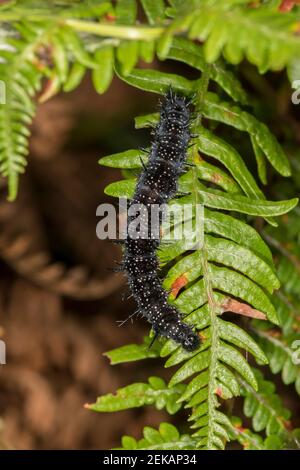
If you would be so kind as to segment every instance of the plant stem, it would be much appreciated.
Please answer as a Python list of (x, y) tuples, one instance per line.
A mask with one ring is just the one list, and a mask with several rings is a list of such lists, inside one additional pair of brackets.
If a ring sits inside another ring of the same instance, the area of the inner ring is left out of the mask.
[(84, 32), (106, 37), (106, 36), (111, 37), (132, 40), (152, 40), (160, 37), (164, 31), (164, 28), (160, 27), (136, 26), (128, 26), (104, 23), (91, 22), (79, 20), (67, 19), (63, 23), (76, 31), (80, 32)]
[(52, 15), (40, 14), (29, 14), (10, 12), (0, 12), (0, 24), (6, 22), (18, 22), (24, 20), (28, 22), (55, 22), (59, 26), (68, 26), (75, 31), (98, 35), (104, 37), (117, 38), (131, 40), (153, 40), (159, 38), (164, 33), (165, 29), (164, 27), (158, 27), (139, 25), (135, 26), (112, 24), (105, 22), (97, 22), (81, 20), (69, 18), (57, 17)]

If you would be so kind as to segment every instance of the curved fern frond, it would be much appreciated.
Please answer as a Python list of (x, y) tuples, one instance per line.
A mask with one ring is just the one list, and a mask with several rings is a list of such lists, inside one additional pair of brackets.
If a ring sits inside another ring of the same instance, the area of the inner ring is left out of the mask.
[[(0, 53), (0, 77), (4, 85), (5, 99), (0, 106), (0, 173), (8, 178), (9, 200), (14, 200), (17, 193), (19, 174), (23, 173), (28, 152), (29, 127), (35, 114), (35, 104), (33, 99), (40, 90), (43, 78), (47, 78), (47, 83), (39, 98), (39, 102), (44, 102), (55, 94), (63, 87), (65, 91), (69, 91), (77, 87), (87, 68), (97, 69), (98, 64), (85, 49), (82, 39), (69, 27), (65, 25), (63, 19), (67, 14), (78, 15), (85, 15), (89, 17), (106, 14), (110, 7), (108, 3), (96, 6), (96, 2), (91, 2), (90, 9), (78, 5), (58, 7), (54, 5), (49, 11), (48, 6), (37, 8), (28, 1), (26, 6), (13, 2), (1, 6), (0, 15), (0, 22), (11, 15), (10, 7), (13, 11), (10, 26), (1, 38)], [(37, 21), (30, 22), (26, 17), (25, 12), (34, 15)]]
[(40, 35), (22, 28), (23, 34), (22, 38), (11, 37), (5, 44), (5, 49), (0, 51), (1, 62), (0, 63), (0, 75), (5, 84), (5, 103), (0, 105), (0, 172), (9, 179), (9, 199), (13, 200), (16, 196), (18, 185), (18, 175), (23, 172), (26, 164), (26, 156), (28, 152), (28, 140), (29, 132), (28, 127), (31, 122), (35, 112), (35, 107), (32, 99), (41, 86), (41, 73), (32, 62), (35, 52), (40, 40)]

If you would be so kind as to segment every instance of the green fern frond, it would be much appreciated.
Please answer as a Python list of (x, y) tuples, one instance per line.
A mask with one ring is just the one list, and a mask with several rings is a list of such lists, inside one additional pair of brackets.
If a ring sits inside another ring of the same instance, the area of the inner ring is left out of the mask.
[(294, 383), (296, 390), (300, 395), (300, 377), (299, 350), (300, 338), (299, 334), (294, 333), (284, 336), (282, 332), (271, 329), (264, 329), (256, 325), (253, 330), (268, 358), (271, 371), (275, 374), (281, 372), (282, 380), (286, 385)]
[(155, 358), (159, 357), (161, 347), (159, 343), (157, 342), (154, 343), (150, 349), (151, 339), (147, 335), (142, 344), (128, 344), (112, 350), (103, 354), (109, 359), (111, 365), (114, 365), (126, 362), (138, 361), (139, 360), (151, 358)]
[[(144, 437), (138, 441), (134, 438), (130, 436), (124, 436), (122, 439), (122, 446), (117, 450), (194, 450), (197, 442), (193, 437), (187, 434), (181, 435), (175, 426), (168, 423), (161, 423), (158, 430), (147, 426), (144, 429), (143, 433)], [(242, 446), (244, 450), (277, 450), (281, 448), (281, 442), (279, 438), (273, 435), (263, 439), (260, 435), (256, 434), (242, 426), (241, 420), (234, 416), (227, 424), (228, 432), (231, 441), (238, 441)]]
[(86, 405), (86, 408), (100, 412), (112, 412), (149, 405), (153, 405), (159, 410), (165, 408), (170, 415), (175, 414), (181, 407), (178, 401), (185, 388), (183, 384), (171, 388), (166, 385), (165, 381), (158, 377), (150, 377), (147, 383), (135, 383), (120, 389), (114, 394), (110, 394), (99, 397), (95, 404)]
[(124, 436), (122, 439), (122, 447), (119, 449), (126, 450), (191, 450), (195, 448), (195, 440), (190, 436), (186, 434), (181, 435), (175, 426), (168, 423), (161, 423), (158, 430), (150, 427), (145, 427), (143, 432), (144, 438), (138, 441), (132, 437), (128, 436)]
[[(171, 341), (164, 341), (160, 356), (167, 357), (166, 367), (178, 366), (169, 383), (171, 389), (189, 381), (178, 402), (185, 403), (185, 408), (191, 409), (190, 421), (197, 443), (197, 448), (223, 449), (229, 438), (227, 430), (228, 418), (220, 411), (218, 397), (225, 399), (240, 395), (240, 387), (233, 370), (253, 388), (257, 390), (257, 381), (250, 366), (241, 353), (240, 348), (250, 352), (260, 364), (268, 362), (263, 352), (249, 335), (236, 325), (219, 318), (229, 300), (238, 298), (267, 316), (270, 321), (278, 323), (277, 315), (266, 291), (272, 293), (279, 285), (269, 250), (256, 232), (243, 222), (209, 209), (219, 209), (263, 216), (273, 223), (271, 217), (294, 207), (298, 200), (276, 203), (265, 201), (262, 194), (239, 154), (224, 141), (202, 126), (199, 119), (192, 132), (198, 134), (197, 143), (190, 152), (190, 160), (196, 166), (180, 178), (179, 190), (190, 194), (170, 202), (170, 208), (197, 201), (205, 205), (204, 232), (204, 242), (200, 249), (188, 254), (189, 246), (195, 242), (189, 234), (179, 241), (162, 244), (158, 254), (163, 264), (172, 263), (163, 284), (171, 293), (170, 298), (185, 316), (186, 321), (197, 328), (202, 339), (202, 346), (194, 353), (187, 353)], [(178, 76), (149, 70), (134, 70), (125, 76), (118, 70), (119, 77), (130, 84), (149, 91), (162, 92), (169, 86), (187, 93), (197, 90), (200, 101), (195, 105), (198, 114), (250, 132), (261, 132), (262, 136), (258, 139), (271, 163), (281, 172), (287, 171), (286, 158), (281, 158), (282, 152), (275, 152), (278, 145), (274, 137), (258, 125), (258, 121), (240, 109), (220, 103), (205, 90), (200, 92), (204, 78), (192, 83)], [(100, 162), (107, 166), (131, 169), (141, 168), (140, 154), (136, 149), (105, 157)], [(136, 180), (130, 179), (110, 184), (106, 189), (107, 195), (132, 197)], [(139, 117), (137, 128), (157, 122), (157, 115)], [(223, 164), (225, 170), (206, 162), (203, 154), (214, 158)], [(210, 104), (217, 103), (217, 111), (213, 112), (203, 105), (207, 99)], [(244, 236), (233, 235), (231, 220)], [(205, 186), (206, 182), (212, 182), (221, 189), (210, 189)], [(142, 159), (147, 158), (145, 153), (141, 153)]]
[[(284, 14), (279, 11), (278, 5), (271, 5), (275, 2), (269, 2), (256, 8), (249, 2), (239, 2), (224, 0), (220, 1), (208, 0), (194, 0), (194, 10), (190, 11), (187, 5), (180, 3), (170, 11), (178, 28), (188, 29), (190, 38), (205, 41), (204, 51), (206, 62), (213, 63), (222, 53), (228, 63), (237, 64), (245, 57), (248, 61), (257, 66), (262, 73), (268, 70), (280, 70), (297, 56), (299, 56), (299, 39), (296, 33), (299, 16), (299, 10)], [(172, 25), (168, 28), (172, 31), (175, 26)]]
[(279, 434), (288, 432), (289, 423), (288, 421), (292, 413), (284, 407), (280, 398), (275, 392), (275, 386), (272, 382), (265, 380), (260, 370), (252, 369), (255, 375), (258, 385), (258, 391), (254, 391), (246, 382), (240, 379), (242, 396), (245, 397), (244, 404), (244, 413), (247, 418), (251, 417), (253, 428), (255, 432), (260, 432), (266, 428), (266, 435)]
[[(296, 390), (300, 395), (300, 358), (299, 354), (300, 340), (300, 291), (299, 287), (300, 267), (300, 248), (297, 227), (300, 222), (299, 211), (298, 205), (290, 214), (280, 218), (279, 226), (276, 231), (270, 226), (263, 231), (263, 235), (277, 255), (277, 273), (283, 287), (273, 297), (273, 303), (275, 306), (282, 325), (282, 330), (275, 330), (269, 322), (263, 325), (253, 321), (253, 329), (269, 360), (271, 371), (275, 374), (281, 372), (282, 379), (285, 384), (295, 383)], [(295, 185), (291, 188), (296, 194), (299, 187), (296, 180), (297, 172), (295, 170), (294, 177)]]
[(232, 417), (230, 422), (229, 429), (229, 436), (232, 441), (238, 441), (242, 446), (244, 450), (280, 450), (282, 445), (279, 437), (273, 435), (263, 439), (261, 435), (255, 433), (249, 429), (245, 428), (242, 424), (241, 418), (236, 417)]
[(277, 442), (276, 447), (282, 449), (300, 449), (300, 442), (297, 430), (291, 428), (291, 424), (289, 420), (292, 412), (283, 406), (281, 398), (276, 392), (275, 386), (272, 381), (265, 380), (261, 371), (253, 369), (258, 385), (258, 391), (254, 391), (244, 380), (238, 379), (241, 386), (241, 394), (244, 398), (243, 410), (246, 417), (251, 418), (254, 431), (259, 432), (265, 430), (267, 436), (276, 437)]
[[(8, 179), (9, 199), (14, 200), (17, 194), (19, 175), (23, 173), (28, 152), (29, 127), (35, 114), (35, 104), (33, 100), (41, 88), (42, 79), (46, 78), (48, 82), (40, 98), (41, 102), (46, 101), (63, 87), (66, 92), (72, 90), (79, 84), (87, 68), (98, 69), (99, 63), (86, 50), (80, 37), (69, 27), (63, 24), (63, 18), (71, 12), (76, 16), (84, 12), (88, 17), (98, 14), (105, 14), (109, 9), (109, 4), (97, 6), (95, 1), (90, 3), (90, 10), (84, 9), (77, 4), (72, 8), (55, 8), (48, 11), (46, 5), (36, 9), (29, 1), (25, 6), (13, 1), (13, 5), (5, 4), (0, 11), (0, 23), (3, 16), (12, 14), (12, 24), (3, 35), (0, 53), (0, 75), (5, 91), (5, 102), (0, 105), (0, 173)], [(37, 21), (31, 22), (26, 20), (25, 11), (36, 16)], [(22, 21), (14, 21), (14, 15), (22, 17)], [(61, 24), (57, 20), (61, 17)]]
[[(43, 76), (47, 78), (48, 83), (40, 99), (41, 103), (59, 91), (63, 85), (65, 91), (69, 91), (78, 85), (87, 67), (97, 69), (99, 63), (91, 58), (85, 50), (80, 40), (70, 28), (59, 28), (49, 20), (39, 24), (30, 25), (26, 22), (14, 24), (10, 34), (5, 37), (0, 52), (0, 76), (5, 90), (5, 102), (0, 105), (0, 173), (7, 178), (9, 187), (9, 199), (14, 200), (17, 194), (19, 174), (23, 173), (28, 152), (29, 127), (35, 114), (35, 104), (33, 99), (40, 90)], [(74, 64), (70, 69), (70, 62)]]
[(23, 34), (22, 38), (12, 37), (6, 41), (5, 48), (0, 51), (0, 55), (2, 62), (0, 64), (0, 74), (5, 86), (5, 103), (0, 105), (0, 172), (9, 179), (9, 199), (12, 200), (16, 197), (18, 185), (18, 175), (23, 172), (26, 164), (26, 156), (28, 152), (28, 140), (29, 132), (28, 127), (31, 122), (35, 112), (35, 106), (32, 99), (41, 86), (41, 72), (32, 64), (35, 52), (40, 40), (40, 35), (22, 28)]

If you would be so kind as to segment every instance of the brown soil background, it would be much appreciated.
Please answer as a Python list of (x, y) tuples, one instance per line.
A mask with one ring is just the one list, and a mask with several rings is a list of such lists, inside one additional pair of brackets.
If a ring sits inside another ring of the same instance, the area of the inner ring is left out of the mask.
[(143, 363), (111, 367), (103, 352), (130, 342), (140, 341), (147, 330), (143, 322), (128, 323), (119, 329), (116, 322), (133, 312), (134, 305), (121, 297), (127, 290), (122, 276), (111, 271), (120, 256), (120, 247), (96, 238), (96, 207), (102, 202), (110, 200), (104, 195), (103, 188), (111, 181), (120, 179), (120, 172), (100, 167), (97, 162), (100, 156), (143, 144), (142, 133), (134, 130), (133, 118), (136, 114), (144, 112), (156, 103), (155, 96), (146, 103), (143, 95), (116, 80), (104, 96), (96, 96), (88, 77), (75, 92), (59, 96), (38, 107), (37, 116), (33, 124), (29, 162), (26, 174), (22, 177), (18, 200), (13, 203), (6, 202), (6, 183), (1, 181), (0, 224), (0, 333), (7, 345), (7, 364), (0, 367), (0, 416), (2, 420), (1, 447), (20, 449), (77, 449), (110, 448), (119, 444), (122, 434), (139, 435), (144, 424), (157, 425), (166, 415), (151, 408), (112, 414), (99, 414), (84, 409), (84, 404), (94, 402), (99, 395), (110, 392), (133, 381), (145, 380), (151, 368), (154, 375), (157, 365), (150, 363), (147, 374)]

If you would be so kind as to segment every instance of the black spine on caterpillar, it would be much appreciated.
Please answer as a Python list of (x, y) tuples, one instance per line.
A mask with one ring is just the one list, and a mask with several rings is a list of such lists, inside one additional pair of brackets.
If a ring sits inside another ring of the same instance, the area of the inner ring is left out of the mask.
[[(150, 214), (153, 204), (160, 206), (165, 203), (176, 195), (178, 183), (178, 178), (185, 170), (187, 149), (190, 138), (190, 112), (186, 99), (175, 94), (170, 90), (167, 94), (161, 106), (159, 123), (155, 129), (153, 141), (148, 161), (139, 177), (133, 198), (129, 205), (128, 228), (124, 251), (123, 266), (126, 273), (131, 291), (138, 305), (138, 310), (152, 326), (155, 333), (175, 341), (188, 351), (196, 350), (200, 345), (200, 339), (190, 326), (182, 321), (183, 316), (174, 305), (168, 304), (168, 295), (162, 285), (158, 274), (159, 266), (156, 251), (159, 245), (159, 235), (151, 238)], [(130, 207), (134, 204), (143, 205), (148, 215), (146, 232), (147, 236), (145, 238), (145, 231), (139, 235), (131, 236), (129, 226), (138, 215), (130, 215)]]

